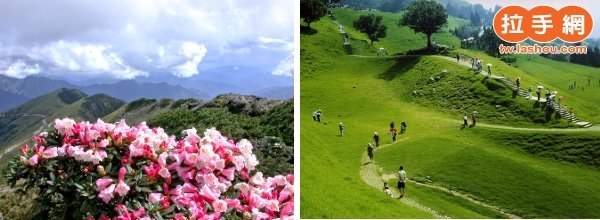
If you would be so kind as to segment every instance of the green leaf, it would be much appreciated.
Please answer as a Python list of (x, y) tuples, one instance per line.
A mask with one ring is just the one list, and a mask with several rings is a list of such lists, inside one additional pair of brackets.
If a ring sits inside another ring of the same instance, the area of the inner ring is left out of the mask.
[(74, 184), (78, 189), (83, 190), (84, 189), (83, 186), (77, 183)]
[(55, 180), (55, 176), (53, 172), (50, 172), (50, 176), (49, 174), (51, 180), (54, 182)]
[(146, 187), (135, 187), (140, 189), (139, 190), (139, 191), (144, 192), (151, 193), (153, 192), (150, 188)]

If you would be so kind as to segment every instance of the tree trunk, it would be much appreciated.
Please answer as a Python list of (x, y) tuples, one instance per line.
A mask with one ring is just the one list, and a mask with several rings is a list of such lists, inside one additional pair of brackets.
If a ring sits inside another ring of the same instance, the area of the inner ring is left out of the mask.
[(373, 45), (373, 41), (374, 40), (370, 39), (371, 40), (370, 45), (372, 46)]
[(306, 22), (307, 24), (308, 29), (310, 29), (310, 22)]
[(431, 34), (427, 34), (427, 48), (430, 49), (431, 49)]

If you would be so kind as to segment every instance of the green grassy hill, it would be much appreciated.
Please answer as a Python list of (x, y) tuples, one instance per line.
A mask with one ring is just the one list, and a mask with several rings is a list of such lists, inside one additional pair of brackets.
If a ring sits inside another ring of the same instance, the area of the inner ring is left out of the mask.
[(0, 117), (0, 150), (15, 141), (20, 141), (30, 138), (32, 132), (37, 129), (44, 118), (59, 112), (68, 106), (87, 96), (87, 95), (77, 90), (67, 89), (59, 89), (43, 96), (38, 97), (3, 113), (3, 117)]
[[(77, 120), (85, 120), (94, 122), (98, 119), (116, 110), (126, 103), (121, 100), (102, 94), (89, 96), (79, 90), (62, 88), (54, 91), (42, 96), (36, 98), (3, 113), (0, 119), (0, 147), (2, 154), (9, 147), (13, 147), (24, 143), (31, 139), (33, 133), (38, 132), (46, 128), (57, 118), (71, 117)], [(0, 165), (15, 152), (9, 152), (0, 158)]]
[[(424, 34), (416, 33), (411, 29), (407, 27), (399, 27), (397, 24), (401, 17), (401, 13), (378, 12), (372, 11), (355, 11), (348, 9), (339, 8), (333, 10), (335, 18), (340, 24), (344, 26), (345, 31), (352, 37), (352, 40), (362, 42), (360, 45), (353, 45), (355, 54), (362, 55), (376, 55), (376, 49), (382, 47), (386, 49), (389, 54), (393, 54), (424, 48), (428, 44)], [(358, 19), (361, 15), (372, 14), (384, 16), (382, 21), (387, 27), (387, 37), (375, 42), (371, 48), (367, 42), (370, 42), (366, 36), (352, 27), (353, 22)], [(460, 47), (460, 40), (447, 31), (451, 29), (469, 23), (469, 21), (462, 19), (449, 16), (447, 27), (438, 33), (433, 34), (432, 38), (439, 44), (457, 47)]]
[[(517, 64), (519, 69), (534, 77), (541, 79), (549, 86), (560, 90), (565, 97), (566, 104), (573, 107), (574, 111), (583, 118), (596, 123), (600, 123), (600, 111), (598, 111), (598, 103), (600, 103), (600, 74), (600, 68), (597, 68), (576, 64), (556, 61), (539, 56), (531, 56), (530, 60), (524, 55), (519, 56)], [(575, 81), (578, 88), (569, 91), (569, 85)], [(587, 84), (589, 78), (590, 85)]]
[(147, 99), (143, 98), (131, 102), (127, 104), (107, 115), (102, 120), (113, 123), (119, 121), (124, 118), (127, 124), (134, 125), (153, 117), (157, 115), (168, 111), (174, 108), (173, 105), (175, 101), (171, 99), (163, 99), (159, 100), (153, 99)]
[[(600, 214), (600, 186), (594, 183), (600, 178), (596, 161), (600, 151), (596, 146), (600, 140), (598, 129), (587, 130), (575, 129), (547, 129), (527, 130), (520, 127), (549, 127), (539, 121), (540, 116), (533, 103), (520, 97), (512, 98), (504, 85), (470, 72), (467, 68), (442, 58), (425, 56), (419, 58), (407, 57), (397, 59), (370, 57), (345, 56), (341, 48), (342, 40), (336, 24), (329, 17), (310, 24), (317, 31), (301, 33), (301, 138), (301, 218), (432, 218), (440, 215), (455, 218), (506, 218), (512, 215), (527, 218), (598, 218)], [(472, 51), (456, 50), (465, 55), (479, 56), (494, 64), (495, 71), (512, 79), (518, 75), (527, 83), (546, 82), (521, 70), (509, 66), (496, 59)], [(400, 165), (404, 165), (410, 181), (407, 185), (407, 197), (399, 201), (382, 193), (383, 185), (370, 186), (387, 180), (392, 188), (398, 179), (394, 176)], [(375, 151), (374, 163), (365, 163), (366, 144), (372, 141), (373, 132), (379, 132), (383, 146)], [(461, 128), (462, 112), (475, 109), (480, 112), (479, 125), (472, 128)], [(399, 141), (393, 144), (388, 132), (390, 120), (397, 123), (404, 120), (408, 125), (407, 133), (399, 135)], [(311, 114), (315, 109), (322, 109), (324, 116), (321, 123), (313, 121)], [(429, 84), (428, 79), (439, 75), (445, 68), (449, 75)], [(380, 43), (392, 42), (407, 35), (389, 35)], [(341, 121), (345, 126), (345, 135), (340, 137), (337, 125)], [(422, 90), (425, 95), (415, 97), (411, 95), (413, 90)], [(351, 32), (349, 25), (345, 25), (352, 38), (365, 37)], [(335, 16), (342, 24), (343, 16), (338, 9)], [(599, 106), (600, 102), (589, 102), (593, 106)], [(369, 51), (381, 46), (376, 43)]]
[[(565, 97), (563, 104), (567, 104), (569, 108), (573, 108), (576, 116), (584, 121), (592, 122), (596, 124), (600, 123), (600, 111), (597, 111), (600, 100), (600, 96), (596, 95), (600, 92), (600, 69), (577, 64), (555, 61), (539, 56), (532, 56), (529, 60), (526, 55), (519, 55), (516, 67), (507, 64), (493, 57), (491, 57), (481, 52), (476, 52), (464, 49), (455, 50), (460, 53), (463, 58), (478, 57), (485, 63), (492, 63), (492, 72), (497, 75), (504, 76), (514, 81), (516, 77), (521, 77), (522, 87), (527, 88), (531, 85), (535, 90), (536, 82), (553, 91), (557, 91), (559, 96)], [(569, 90), (569, 84), (575, 80), (580, 89), (573, 90)], [(586, 85), (588, 78), (592, 81), (590, 86)]]

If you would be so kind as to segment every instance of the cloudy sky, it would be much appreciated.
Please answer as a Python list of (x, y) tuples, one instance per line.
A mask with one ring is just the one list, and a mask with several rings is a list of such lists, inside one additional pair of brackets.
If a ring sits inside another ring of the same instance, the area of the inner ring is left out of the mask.
[[(517, 5), (522, 6), (528, 9), (532, 8), (539, 5), (547, 5), (559, 9), (566, 6), (573, 5), (582, 7), (588, 10), (588, 12), (592, 15), (594, 22), (600, 22), (600, 1), (594, 0), (505, 0), (501, 1), (495, 0), (466, 0), (467, 2), (474, 3), (479, 3), (483, 5), (485, 9), (492, 8), (492, 9), (497, 5), (505, 6), (512, 5)], [(595, 23), (593, 30), (590, 36), (596, 38), (600, 37), (600, 23)]]
[(92, 78), (103, 77), (117, 79), (132, 79), (138, 77), (161, 75), (185, 78), (200, 74), (206, 69), (229, 67), (236, 69), (240, 67), (258, 68), (266, 73), (291, 77), (293, 73), (293, 41), (294, 31), (293, 0), (201, 0), (197, 1), (179, 0), (59, 0), (55, 1), (29, 0), (0, 0), (0, 74), (22, 78), (29, 75), (39, 74), (60, 76), (64, 78)]

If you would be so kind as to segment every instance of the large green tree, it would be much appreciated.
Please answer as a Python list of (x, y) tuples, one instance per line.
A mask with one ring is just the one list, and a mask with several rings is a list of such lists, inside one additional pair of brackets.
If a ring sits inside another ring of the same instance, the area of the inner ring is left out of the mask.
[(447, 20), (448, 16), (443, 6), (433, 0), (416, 0), (409, 5), (406, 9), (406, 12), (402, 16), (399, 22), (399, 26), (407, 26), (417, 32), (424, 33), (427, 37), (427, 47), (431, 49), (431, 35), (439, 30), (447, 24)]
[(301, 0), (300, 3), (300, 17), (304, 19), (310, 29), (310, 23), (311, 23), (318, 20), (327, 14), (327, 8), (325, 4), (324, 4), (322, 0)]
[(382, 16), (375, 16), (373, 13), (368, 15), (362, 15), (356, 20), (353, 23), (354, 28), (355, 28), (361, 32), (366, 34), (371, 41), (372, 46), (373, 42), (378, 40), (378, 39), (386, 37), (387, 27), (381, 23), (382, 19)]

